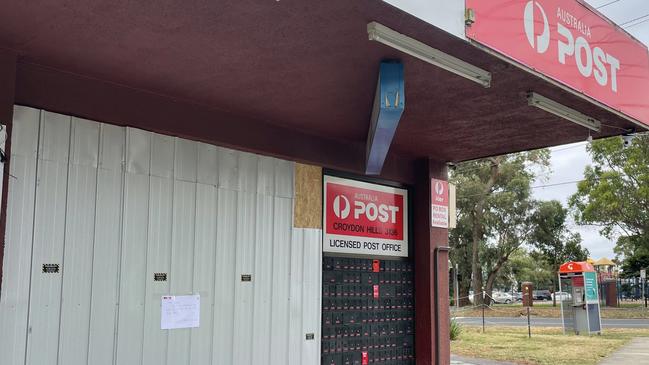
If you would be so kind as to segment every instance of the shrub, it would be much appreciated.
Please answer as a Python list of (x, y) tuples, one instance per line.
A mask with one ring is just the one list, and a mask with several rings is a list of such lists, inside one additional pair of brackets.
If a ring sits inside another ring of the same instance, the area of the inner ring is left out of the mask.
[(459, 337), (462, 331), (462, 328), (460, 323), (454, 319), (451, 319), (450, 324), (450, 340), (453, 341), (459, 339)]

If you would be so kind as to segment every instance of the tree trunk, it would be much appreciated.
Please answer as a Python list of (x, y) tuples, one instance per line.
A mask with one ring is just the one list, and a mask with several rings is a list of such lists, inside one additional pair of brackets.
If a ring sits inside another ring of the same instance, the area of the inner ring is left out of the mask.
[(490, 275), (492, 274), (488, 275), (487, 280), (485, 284), (485, 304), (489, 304), (488, 305), (492, 304), (493, 291), (493, 287), (495, 280), (495, 276)]
[(459, 287), (459, 296), (460, 298), (459, 303), (460, 307), (471, 306), (471, 303), (469, 299), (470, 284), (470, 280), (462, 280), (458, 283)]
[(482, 289), (483, 285), (482, 270), (481, 266), (479, 263), (479, 247), (481, 240), (480, 230), (481, 220), (476, 217), (479, 214), (474, 214), (473, 230), (472, 237), (472, 285), (474, 293), (474, 305), (480, 305), (484, 304), (483, 300)]
[(554, 295), (552, 295), (553, 304), (553, 308), (557, 306), (556, 297), (557, 297), (556, 290), (557, 284), (556, 286), (556, 281), (553, 274), (553, 277), (551, 281), (552, 285), (552, 288), (551, 293), (554, 293)]
[(488, 297), (486, 302), (490, 303), (491, 298), (493, 294), (493, 287), (498, 274), (502, 266), (503, 265), (497, 265), (496, 268), (489, 273), (487, 279), (485, 286), (485, 291)]
[(482, 292), (483, 288), (483, 283), (482, 268), (479, 262), (479, 249), (483, 238), (484, 226), (483, 220), (485, 200), (490, 193), (498, 177), (500, 164), (502, 160), (502, 156), (491, 158), (491, 174), (485, 186), (482, 198), (476, 204), (472, 212), (472, 279), (474, 294), (474, 305), (479, 305), (484, 304)]
[(489, 298), (487, 299), (489, 304), (493, 293), (493, 287), (498, 274), (506, 262), (507, 262), (512, 251), (499, 258), (494, 268), (489, 272), (485, 286), (485, 291)]

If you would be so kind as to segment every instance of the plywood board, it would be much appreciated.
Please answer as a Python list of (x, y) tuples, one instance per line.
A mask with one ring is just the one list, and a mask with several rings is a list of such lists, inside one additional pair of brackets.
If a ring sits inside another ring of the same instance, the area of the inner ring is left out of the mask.
[(322, 228), (322, 167), (300, 164), (296, 164), (295, 169), (295, 195), (294, 228)]

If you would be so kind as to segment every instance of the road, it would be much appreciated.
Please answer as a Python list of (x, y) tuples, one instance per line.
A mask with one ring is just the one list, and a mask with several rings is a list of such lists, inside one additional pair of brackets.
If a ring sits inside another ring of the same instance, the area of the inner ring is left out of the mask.
[[(649, 328), (649, 319), (602, 319), (602, 326), (605, 328)], [(507, 326), (527, 326), (527, 317), (519, 317), (515, 318), (511, 317), (486, 317), (485, 320), (486, 325)], [(534, 327), (562, 327), (562, 322), (560, 318), (537, 318), (531, 317), (531, 325)], [(469, 325), (482, 326), (482, 317), (456, 317), (459, 323)]]

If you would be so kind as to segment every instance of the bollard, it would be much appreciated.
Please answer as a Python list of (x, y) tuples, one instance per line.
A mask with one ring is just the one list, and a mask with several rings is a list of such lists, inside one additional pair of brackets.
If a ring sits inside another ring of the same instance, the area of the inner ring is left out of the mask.
[(531, 331), (530, 314), (530, 307), (527, 307), (527, 313), (528, 331), (528, 338), (531, 338)]
[(485, 306), (486, 305), (482, 304), (482, 327), (483, 335), (485, 332)]
[(485, 332), (485, 309), (486, 303), (485, 305), (486, 294), (483, 286), (482, 291), (482, 299), (483, 297), (482, 306), (482, 319), (483, 335)]

